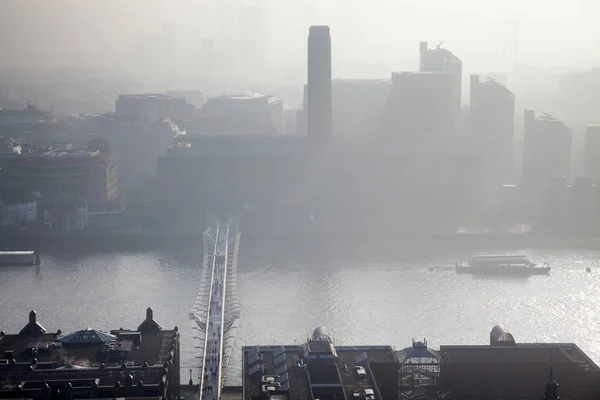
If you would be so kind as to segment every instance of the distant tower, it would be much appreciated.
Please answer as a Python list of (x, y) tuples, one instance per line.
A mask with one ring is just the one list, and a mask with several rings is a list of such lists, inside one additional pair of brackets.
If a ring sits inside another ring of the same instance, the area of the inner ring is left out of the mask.
[(332, 88), (331, 43), (330, 30), (328, 26), (311, 26), (309, 31), (308, 46), (308, 74), (307, 97), (307, 134), (310, 141), (320, 143), (329, 139), (332, 135)]
[(452, 105), (454, 109), (454, 129), (460, 128), (460, 124), (462, 101), (462, 61), (450, 51), (441, 47), (443, 42), (438, 45), (435, 49), (430, 49), (427, 42), (420, 42), (419, 47), (420, 57), (420, 72), (444, 72), (451, 75), (452, 83)]
[(503, 85), (491, 80), (480, 82), (478, 75), (471, 75), (470, 84), (470, 96), (471, 100), (470, 115), (471, 130), (480, 135), (483, 142), (485, 154), (487, 181), (490, 185), (490, 189), (494, 192), (502, 185), (511, 182), (513, 178), (514, 160), (514, 124), (515, 96)]
[(546, 400), (559, 400), (558, 387), (559, 386), (554, 376), (553, 368), (551, 366), (549, 377), (545, 385), (545, 393), (543, 399)]

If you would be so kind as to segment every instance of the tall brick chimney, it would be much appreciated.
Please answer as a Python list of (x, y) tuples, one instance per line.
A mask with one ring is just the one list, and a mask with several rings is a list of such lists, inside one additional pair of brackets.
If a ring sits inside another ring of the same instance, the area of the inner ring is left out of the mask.
[(332, 135), (332, 90), (331, 43), (330, 30), (328, 26), (311, 26), (309, 31), (308, 46), (308, 74), (307, 97), (307, 135), (310, 142), (317, 143), (321, 143), (328, 140)]

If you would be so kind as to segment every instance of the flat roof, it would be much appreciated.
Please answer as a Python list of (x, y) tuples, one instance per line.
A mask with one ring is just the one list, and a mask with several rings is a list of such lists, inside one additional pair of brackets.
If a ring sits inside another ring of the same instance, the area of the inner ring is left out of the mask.
[(333, 79), (332, 82), (333, 85), (338, 84), (371, 84), (376, 85), (382, 84), (389, 85), (392, 83), (391, 79), (387, 79), (383, 78), (379, 79), (345, 79), (339, 78), (341, 79)]
[(119, 95), (119, 99), (140, 100), (184, 100), (180, 97), (176, 97), (160, 93), (148, 93), (146, 94), (127, 94)]
[(448, 71), (394, 71), (396, 72), (392, 72), (392, 77), (400, 75), (398, 76), (408, 75), (406, 76), (413, 75), (420, 75), (424, 76), (429, 75), (449, 75), (452, 73)]
[(555, 363), (569, 363), (585, 361), (589, 360), (594, 365), (575, 344), (516, 344), (514, 345), (492, 346), (487, 345), (473, 346), (440, 346), (440, 352), (445, 362), (454, 363), (538, 363), (550, 362), (550, 360)]
[(40, 156), (55, 157), (92, 157), (98, 154), (98, 151), (92, 151), (85, 149), (68, 150), (60, 149), (53, 149), (39, 154), (36, 154)]
[(210, 98), (209, 100), (217, 99), (230, 100), (246, 100), (260, 98), (271, 97), (268, 95), (266, 95), (254, 92), (247, 92), (243, 94), (226, 94), (219, 96), (215, 98)]
[(35, 253), (35, 251), (0, 251), (0, 256), (7, 256), (5, 255), (11, 256), (30, 255), (34, 255)]
[[(394, 352), (391, 346), (335, 346), (337, 358), (325, 364), (321, 363), (319, 359), (303, 360), (308, 367), (298, 367), (297, 362), (304, 357), (304, 346), (286, 346), (278, 345), (276, 346), (243, 346), (243, 365), (242, 365), (246, 398), (262, 395), (262, 387), (260, 383), (263, 375), (278, 375), (281, 386), (273, 395), (284, 395), (292, 399), (311, 398), (311, 388), (308, 374), (327, 375), (322, 377), (328, 382), (312, 382), (315, 390), (343, 390), (348, 398), (352, 398), (352, 393), (359, 392), (364, 399), (364, 390), (374, 389), (375, 382), (371, 382), (368, 377), (361, 377), (356, 373), (357, 359), (366, 356), (364, 360), (370, 363), (385, 362), (398, 362)], [(250, 375), (251, 368), (260, 363), (264, 366), (264, 371)], [(261, 353), (263, 357), (260, 361), (255, 357), (256, 353)], [(281, 364), (281, 360), (285, 360), (285, 364)], [(335, 382), (331, 381), (335, 376)]]

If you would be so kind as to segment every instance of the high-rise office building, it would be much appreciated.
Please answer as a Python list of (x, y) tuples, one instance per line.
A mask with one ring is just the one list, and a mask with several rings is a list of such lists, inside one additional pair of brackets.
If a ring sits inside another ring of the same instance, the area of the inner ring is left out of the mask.
[(515, 96), (503, 85), (491, 79), (481, 83), (479, 75), (472, 75), (470, 81), (470, 96), (471, 100), (470, 115), (471, 129), (482, 137), (487, 167), (486, 175), (490, 184), (498, 187), (511, 181), (513, 177), (514, 161), (513, 151), (514, 145), (514, 120)]
[(434, 49), (430, 49), (427, 42), (420, 42), (420, 72), (445, 72), (450, 74), (452, 78), (452, 106), (454, 110), (454, 124), (453, 129), (457, 130), (461, 128), (459, 124), (462, 101), (462, 61), (450, 51), (441, 47), (441, 44)]
[(523, 165), (523, 179), (526, 184), (533, 186), (541, 186), (546, 184), (550, 178), (564, 177), (566, 181), (570, 179), (571, 167), (572, 132), (563, 122), (547, 114), (536, 116), (533, 110), (525, 110), (524, 152)]

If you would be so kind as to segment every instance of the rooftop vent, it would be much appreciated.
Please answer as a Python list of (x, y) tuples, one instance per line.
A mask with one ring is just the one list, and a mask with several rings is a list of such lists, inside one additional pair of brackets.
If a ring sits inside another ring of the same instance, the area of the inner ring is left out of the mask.
[(490, 345), (495, 346), (504, 345), (502, 346), (511, 345), (515, 345), (515, 340), (513, 336), (503, 327), (497, 324), (492, 330), (490, 334)]

